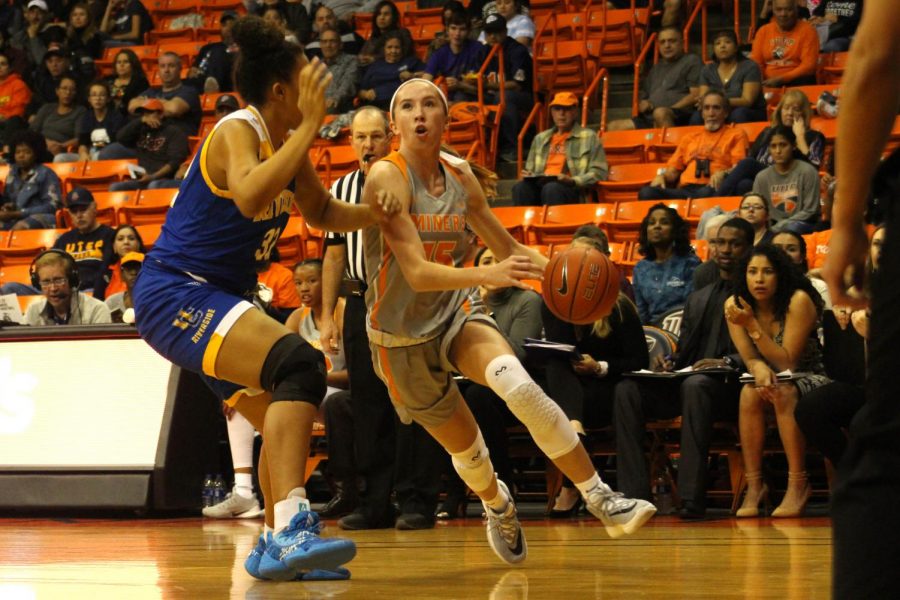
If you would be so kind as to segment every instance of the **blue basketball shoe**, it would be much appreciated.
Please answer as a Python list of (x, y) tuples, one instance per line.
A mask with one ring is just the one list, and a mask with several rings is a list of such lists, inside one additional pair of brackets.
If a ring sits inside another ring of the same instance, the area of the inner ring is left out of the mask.
[[(257, 546), (252, 550), (245, 560), (244, 566), (246, 571), (252, 576), (257, 579), (264, 580), (268, 579), (260, 575), (259, 568), (262, 557), (272, 539), (272, 532), (266, 534), (260, 534)], [(343, 567), (337, 566), (333, 570), (319, 569), (299, 572), (294, 580), (309, 581), (338, 580), (343, 580), (350, 579), (351, 575), (350, 571)]]
[(319, 538), (322, 526), (316, 513), (304, 510), (295, 515), (287, 527), (267, 541), (266, 548), (260, 559), (259, 566), (259, 573), (263, 578), (281, 580), (291, 580), (306, 571), (324, 570), (331, 571), (354, 558), (356, 551), (355, 544), (349, 540), (338, 538)]

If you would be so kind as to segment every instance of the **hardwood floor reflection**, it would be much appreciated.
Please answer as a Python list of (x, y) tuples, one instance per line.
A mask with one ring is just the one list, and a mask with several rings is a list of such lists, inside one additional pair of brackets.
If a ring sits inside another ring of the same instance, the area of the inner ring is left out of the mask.
[[(359, 547), (357, 558), (348, 565), (354, 577), (347, 582), (287, 583), (256, 582), (243, 571), (243, 559), (256, 542), (260, 521), (210, 521), (197, 518), (112, 520), (0, 519), (0, 598), (7, 600), (74, 598), (101, 599), (188, 598), (195, 600), (210, 598), (447, 598), (500, 600), (610, 598), (772, 598), (798, 600), (829, 597), (831, 552), (830, 522), (825, 518), (786, 520), (737, 520), (729, 518), (687, 525), (671, 517), (656, 518), (634, 536), (614, 541), (608, 538), (599, 523), (593, 520), (553, 521), (535, 517), (524, 519), (530, 554), (524, 565), (511, 567), (499, 561), (489, 549), (480, 519), (471, 517), (424, 531), (406, 532), (387, 530), (348, 533)], [(325, 534), (337, 535), (333, 525)]]

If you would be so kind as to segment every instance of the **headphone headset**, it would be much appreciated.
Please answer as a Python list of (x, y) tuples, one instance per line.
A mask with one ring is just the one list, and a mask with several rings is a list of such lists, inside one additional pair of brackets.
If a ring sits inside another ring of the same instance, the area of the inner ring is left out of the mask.
[(51, 248), (40, 253), (32, 262), (29, 268), (29, 273), (32, 286), (41, 292), (41, 288), (36, 266), (39, 260), (43, 257), (52, 254), (59, 255), (65, 259), (66, 267), (65, 265), (66, 278), (71, 289), (76, 292), (79, 289), (80, 281), (75, 259), (69, 254), (62, 249)]

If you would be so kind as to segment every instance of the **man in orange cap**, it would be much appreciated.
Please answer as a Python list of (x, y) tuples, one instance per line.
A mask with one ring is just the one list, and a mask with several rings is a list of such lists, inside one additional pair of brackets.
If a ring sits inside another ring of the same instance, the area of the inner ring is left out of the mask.
[(597, 181), (607, 179), (608, 165), (600, 139), (593, 130), (582, 127), (577, 123), (578, 111), (578, 99), (572, 92), (560, 92), (553, 97), (550, 106), (554, 127), (538, 134), (534, 139), (522, 175), (523, 179), (512, 188), (513, 203), (518, 206), (564, 204), (580, 202)]

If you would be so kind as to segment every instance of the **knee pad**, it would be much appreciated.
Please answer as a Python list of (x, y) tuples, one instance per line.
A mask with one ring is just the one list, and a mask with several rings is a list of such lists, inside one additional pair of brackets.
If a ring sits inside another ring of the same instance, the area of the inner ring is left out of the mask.
[(510, 410), (528, 429), (539, 448), (551, 459), (556, 459), (572, 451), (579, 443), (577, 434), (559, 406), (534, 382), (516, 358), (511, 355), (503, 355), (492, 360), (487, 367), (485, 375), (490, 386), (507, 404)]
[(326, 393), (326, 369), (324, 355), (313, 347), (297, 334), (290, 334), (279, 339), (273, 346), (264, 363), (260, 378), (263, 388), (272, 392), (272, 401), (303, 401), (318, 406)]
[(460, 478), (476, 493), (487, 489), (491, 483), (494, 473), (493, 467), (489, 457), (489, 453), (479, 429), (475, 440), (469, 448), (460, 453), (451, 453), (452, 463)]

